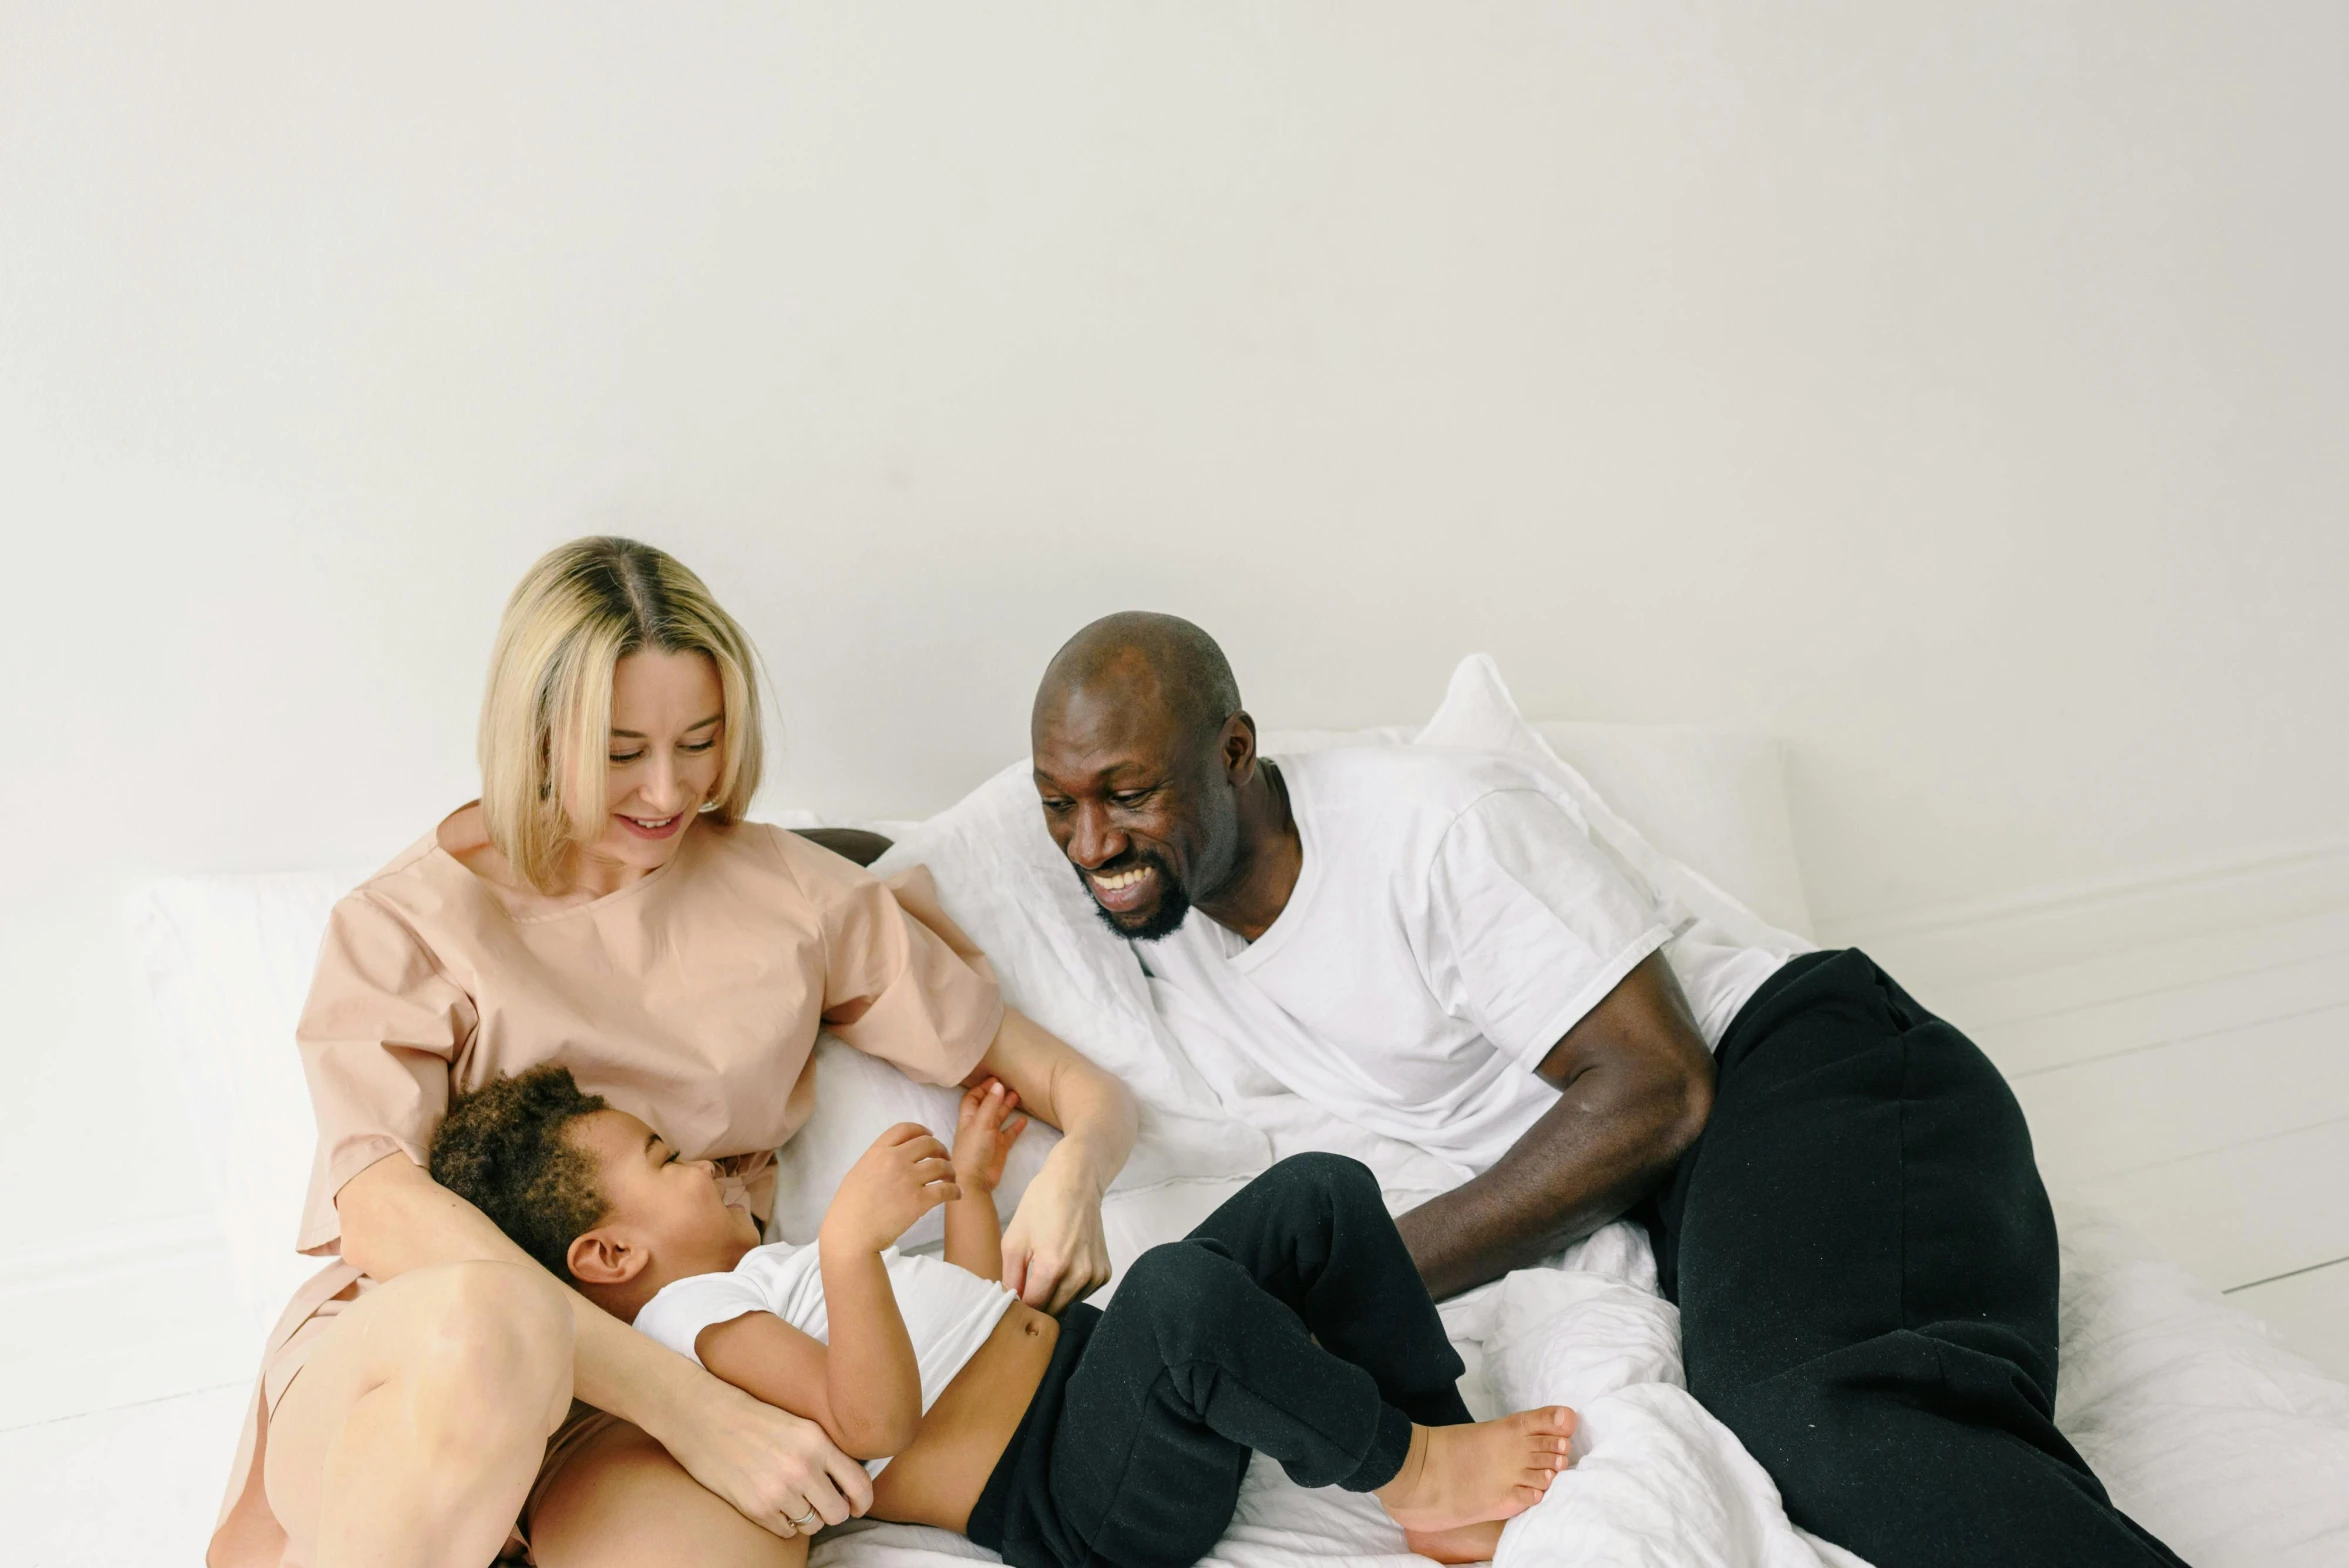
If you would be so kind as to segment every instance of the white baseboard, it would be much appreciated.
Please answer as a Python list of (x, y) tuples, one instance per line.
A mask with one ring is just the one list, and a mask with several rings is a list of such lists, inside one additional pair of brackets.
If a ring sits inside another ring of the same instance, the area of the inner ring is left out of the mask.
[(2105, 879), (2000, 898), (1891, 914), (1821, 922), (1823, 944), (1861, 947), (1894, 975), (1944, 987), (1964, 987), (2029, 971), (2089, 962), (2127, 951), (2191, 940), (2201, 936), (2349, 912), (2349, 841), (2329, 841), (2135, 877)]

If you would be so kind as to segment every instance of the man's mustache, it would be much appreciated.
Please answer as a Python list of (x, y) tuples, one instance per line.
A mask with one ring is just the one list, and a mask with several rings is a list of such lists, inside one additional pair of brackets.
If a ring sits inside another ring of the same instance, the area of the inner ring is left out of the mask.
[[(1187, 890), (1164, 859), (1147, 851), (1136, 851), (1091, 870), (1070, 860), (1070, 867), (1080, 880), (1101, 921), (1122, 940), (1155, 941), (1179, 929), (1187, 918), (1191, 903)], [(1113, 876), (1142, 867), (1155, 868), (1159, 878), (1159, 904), (1154, 914), (1139, 927), (1128, 926), (1101, 903), (1093, 882), (1094, 876)]]

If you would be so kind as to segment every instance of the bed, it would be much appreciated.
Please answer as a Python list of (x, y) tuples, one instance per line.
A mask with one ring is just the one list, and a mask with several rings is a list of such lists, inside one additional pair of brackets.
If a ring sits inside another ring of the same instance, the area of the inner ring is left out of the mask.
[[(2109, 1219), (2058, 1197), (2063, 1259), (2061, 1424), (2128, 1511), (2197, 1567), (2349, 1564), (2349, 1390), (2276, 1344), (2262, 1326)], [(923, 823), (866, 824), (896, 841), (876, 870), (927, 869), (942, 905), (988, 952), (1011, 1000), (1130, 1082), (1143, 1106), (1143, 1139), (1104, 1207), (1115, 1262), (1181, 1233), (1266, 1162), (1304, 1147), (1335, 1148), (1368, 1162), (1399, 1209), (1459, 1179), (1439, 1161), (1226, 1072), (1214, 1038), (1152, 986), (1125, 946), (1101, 930), (1042, 829), (1022, 759)], [(1658, 1297), (1644, 1235), (1617, 1223), (1560, 1255), (1444, 1305), (1445, 1322), (1471, 1368), (1465, 1390), (1478, 1412), (1564, 1401), (1582, 1412), (1574, 1468), (1503, 1534), (1499, 1568), (1570, 1562), (1791, 1568), (1859, 1561), (1791, 1526), (1766, 1475), (1681, 1386), (1675, 1311)], [(183, 1074), (254, 1346), (310, 1263), (288, 1248), (311, 1156), (311, 1120), (291, 1034), (329, 907), (364, 871), (164, 880), (134, 895), (131, 918), (159, 1036)], [(1734, 928), (1807, 934), (1808, 923), (1773, 744), (1759, 734), (1700, 728), (1525, 722), (1488, 659), (1465, 660), (1432, 721), (1406, 730), (1268, 732), (1263, 749), (1275, 755), (1346, 743), (1455, 745), (1523, 751), (1571, 782), (1609, 846), (1690, 907)], [(774, 1235), (806, 1240), (839, 1173), (883, 1125), (911, 1118), (951, 1131), (954, 1099), (829, 1041), (818, 1044), (818, 1114), (783, 1153)], [(1418, 1561), (1367, 1498), (1298, 1489), (1262, 1460), (1251, 1469), (1237, 1518), (1210, 1561), (1236, 1568), (1402, 1567)], [(818, 1539), (816, 1568), (931, 1568), (992, 1554), (934, 1530), (856, 1521)], [(1009, 1209), (1049, 1145), (1043, 1128), (1022, 1139), (998, 1199)]]

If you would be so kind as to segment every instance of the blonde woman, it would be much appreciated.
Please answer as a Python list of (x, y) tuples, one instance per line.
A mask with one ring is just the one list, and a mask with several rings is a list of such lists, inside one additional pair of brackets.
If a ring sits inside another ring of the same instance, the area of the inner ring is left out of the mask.
[(1123, 1087), (1002, 1003), (992, 982), (948, 946), (955, 933), (909, 885), (915, 919), (888, 886), (808, 839), (744, 820), (763, 756), (753, 656), (744, 634), (681, 564), (645, 544), (599, 537), (561, 546), (534, 566), (510, 600), (497, 640), (479, 736), (484, 791), (336, 906), (298, 1034), (320, 1132), (300, 1248), (338, 1259), (297, 1295), (272, 1338), (209, 1564), (469, 1568), (524, 1554), (548, 1568), (689, 1563), (704, 1568), (804, 1562), (807, 1535), (868, 1505), (870, 1482), (815, 1426), (746, 1396), (586, 1303), (424, 1172), (428, 1141), (452, 1093), (548, 1061), (716, 1165), (754, 1216), (766, 1213), (773, 1151), (812, 1110), (811, 1052), (818, 1026), (930, 1083), (1000, 1077), (1030, 1110), (1065, 1131), (1005, 1237), (1005, 1281), (1031, 1304), (1056, 1311), (1108, 1277), (1098, 1200), (1132, 1146), (1135, 1111)]

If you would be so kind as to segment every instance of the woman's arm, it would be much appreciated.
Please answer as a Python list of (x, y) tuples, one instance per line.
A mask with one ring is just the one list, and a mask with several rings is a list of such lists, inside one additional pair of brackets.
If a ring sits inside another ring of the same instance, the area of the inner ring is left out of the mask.
[[(870, 1478), (813, 1424), (732, 1388), (571, 1292), (576, 1333), (574, 1382), (576, 1397), (633, 1423), (662, 1444), (696, 1479), (778, 1536), (795, 1534), (788, 1520), (814, 1505), (826, 1523), (837, 1523), (871, 1506)], [(402, 1153), (381, 1159), (345, 1184), (336, 1197), (345, 1259), (380, 1281), (418, 1267), (458, 1261), (499, 1260), (540, 1267), (476, 1209), (436, 1183)]]
[(1060, 1129), (1064, 1136), (1028, 1188), (1002, 1242), (1003, 1282), (1030, 1305), (1055, 1313), (1107, 1282), (1111, 1270), (1099, 1212), (1102, 1196), (1132, 1150), (1139, 1114), (1126, 1086), (1017, 1011), (1007, 1008), (996, 1037), (965, 1085), (976, 1085), (993, 1075), (1010, 1088), (1028, 1113)]

